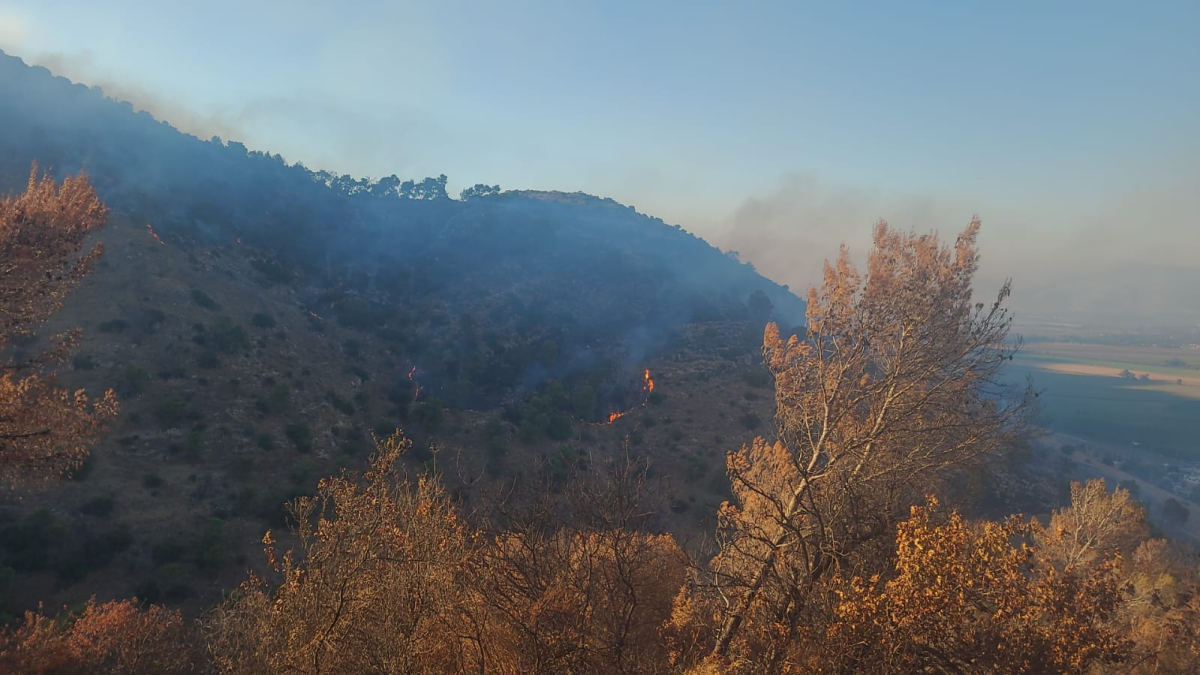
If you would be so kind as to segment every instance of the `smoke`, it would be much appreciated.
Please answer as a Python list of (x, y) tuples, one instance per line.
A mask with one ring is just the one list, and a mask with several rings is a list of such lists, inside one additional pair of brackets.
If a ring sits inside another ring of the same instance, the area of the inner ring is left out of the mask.
[(0, 8), (0, 49), (9, 50), (18, 50), (23, 47), (28, 37), (29, 27), (27, 19), (12, 9)]
[(249, 137), (244, 128), (231, 115), (221, 112), (204, 113), (176, 103), (169, 98), (145, 88), (126, 82), (120, 82), (108, 76), (94, 66), (95, 60), (87, 54), (41, 53), (28, 59), (29, 63), (43, 66), (56, 75), (101, 89), (108, 98), (130, 103), (136, 111), (145, 111), (160, 121), (166, 121), (179, 130), (205, 140), (217, 135), (226, 139), (245, 139)]
[(723, 221), (706, 228), (706, 232), (719, 247), (738, 251), (741, 260), (752, 262), (760, 272), (802, 295), (808, 286), (820, 284), (824, 260), (836, 257), (840, 243), (847, 243), (855, 260), (864, 260), (870, 245), (872, 225), (883, 218), (899, 228), (937, 229), (944, 233), (956, 232), (969, 222), (972, 212), (969, 208), (923, 195), (893, 196), (871, 188), (831, 184), (811, 174), (794, 174), (783, 177), (774, 188), (765, 194), (744, 199)]
[(981, 266), (976, 285), (980, 300), (988, 299), (1006, 278), (1013, 278), (1012, 306), (1019, 320), (1068, 320), (1094, 325), (1186, 326), (1200, 322), (1200, 254), (1200, 227), (1195, 218), (1200, 211), (1199, 174), (1194, 168), (1163, 162), (1157, 171), (1150, 171), (1118, 191), (1095, 190), (1089, 200), (1051, 199), (1024, 194), (992, 195), (988, 198), (954, 194), (897, 194), (870, 187), (835, 184), (808, 173), (783, 176), (771, 190), (744, 199), (726, 215), (702, 227), (704, 234), (722, 248), (738, 251), (742, 260), (752, 262), (760, 272), (802, 294), (809, 286), (820, 284), (824, 260), (836, 257), (840, 243), (847, 243), (856, 262), (866, 260), (873, 224), (882, 218), (900, 229), (933, 230), (950, 239), (978, 213), (984, 224), (980, 239)]

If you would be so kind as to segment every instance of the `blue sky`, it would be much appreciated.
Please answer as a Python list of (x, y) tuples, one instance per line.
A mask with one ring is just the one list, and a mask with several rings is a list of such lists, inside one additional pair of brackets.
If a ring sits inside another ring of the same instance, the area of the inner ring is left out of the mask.
[[(1195, 192), (1200, 136), (1200, 2), (825, 3), (639, 2), (226, 2), (0, 0), (0, 48), (131, 101), (195, 134), (237, 139), (307, 165), (360, 175), (450, 175), (452, 189), (483, 181), (511, 188), (582, 190), (615, 198), (740, 250), (782, 281), (804, 283), (840, 238), (861, 244), (874, 220), (883, 216), (906, 226), (953, 228), (979, 212), (1001, 276), (1020, 274), (1031, 235), (1060, 258), (1085, 239), (1111, 256), (1130, 255), (1130, 240), (1112, 232), (1137, 224), (1136, 255), (1168, 265), (1200, 267), (1200, 238), (1194, 235)], [(801, 261), (787, 251), (819, 248)]]

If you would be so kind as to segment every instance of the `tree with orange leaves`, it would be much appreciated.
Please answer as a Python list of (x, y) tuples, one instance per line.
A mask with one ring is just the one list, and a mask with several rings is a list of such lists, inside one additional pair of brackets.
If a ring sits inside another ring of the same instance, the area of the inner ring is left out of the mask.
[(187, 639), (187, 628), (179, 612), (156, 606), (139, 609), (136, 599), (96, 603), (93, 597), (78, 615), (65, 614), (54, 619), (41, 613), (27, 612), (24, 623), (0, 634), (0, 673), (81, 675), (104, 672), (120, 675), (165, 675), (192, 671), (193, 660)]
[(279, 581), (272, 583), (253, 577), (207, 618), (208, 647), (217, 673), (361, 673), (456, 672), (461, 661), (455, 626), (474, 539), (434, 474), (425, 474), (412, 478), (401, 473), (395, 463), (411, 443), (397, 435), (379, 443), (365, 476), (348, 473), (319, 482), (318, 497), (302, 497), (291, 504), (300, 551), (278, 554), (270, 531), (263, 539), (269, 560)]
[(727, 459), (734, 499), (720, 509), (719, 552), (710, 566), (710, 583), (697, 586), (689, 603), (711, 614), (717, 628), (708, 640), (712, 660), (720, 664), (753, 658), (761, 672), (782, 672), (795, 631), (820, 624), (829, 615), (818, 590), (838, 569), (880, 570), (888, 559), (877, 544), (913, 504), (951, 472), (1004, 450), (1024, 436), (1032, 394), (1002, 389), (997, 376), (1014, 349), (1006, 342), (1011, 321), (1003, 304), (1010, 291), (1005, 283), (993, 304), (973, 303), (971, 282), (978, 265), (976, 242), (980, 222), (974, 221), (947, 247), (936, 236), (897, 232), (882, 222), (876, 228), (866, 276), (860, 275), (844, 247), (836, 263), (826, 265), (823, 286), (809, 292), (806, 335), (783, 339), (773, 323), (764, 334), (764, 359), (776, 382), (777, 442), (757, 441)]
[[(889, 580), (856, 578), (833, 586), (840, 600), (827, 633), (809, 645), (808, 657), (817, 670), (869, 673), (922, 672), (961, 673), (1081, 673), (1094, 665), (1124, 661), (1133, 644), (1111, 621), (1124, 597), (1119, 555), (1104, 555), (1086, 565), (1059, 567), (1044, 548), (1064, 535), (1063, 531), (1045, 532), (1035, 523), (1015, 516), (1002, 523), (987, 522), (972, 526), (957, 513), (941, 514), (937, 500), (931, 498), (926, 506), (912, 507), (912, 516), (897, 527), (895, 564)], [(1029, 538), (1042, 542), (1031, 547)]]
[(64, 298), (91, 269), (103, 250), (99, 244), (85, 250), (86, 238), (106, 222), (107, 211), (84, 175), (68, 177), (60, 185), (48, 176), (39, 177), (34, 166), (25, 193), (0, 200), (0, 354), (9, 353), (0, 364), (0, 486), (45, 483), (78, 466), (87, 455), (87, 448), (116, 414), (118, 405), (111, 389), (101, 399), (92, 402), (83, 390), (69, 392), (57, 386), (50, 368), (64, 359), (79, 339), (77, 331), (54, 337), (50, 346), (30, 354), (10, 348), (32, 335), (32, 330), (61, 308)]

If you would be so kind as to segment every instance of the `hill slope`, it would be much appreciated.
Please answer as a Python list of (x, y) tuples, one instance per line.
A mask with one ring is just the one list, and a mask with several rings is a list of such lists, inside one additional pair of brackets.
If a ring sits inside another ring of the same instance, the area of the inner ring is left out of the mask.
[(745, 443), (774, 412), (767, 378), (756, 357), (763, 323), (772, 317), (792, 325), (802, 319), (804, 304), (791, 293), (687, 232), (609, 200), (580, 194), (482, 191), (461, 201), (447, 198), (444, 179), (366, 181), (309, 170), (234, 143), (200, 141), (89, 89), (0, 55), (0, 193), (21, 189), (33, 161), (59, 175), (84, 167), (113, 211), (103, 261), (48, 328), (82, 327), (84, 343), (64, 380), (71, 386), (118, 389), (123, 411), (87, 472), (45, 494), (7, 495), (0, 516), (0, 567), (12, 567), (22, 581), (11, 588), (13, 608), (36, 600), (77, 601), (92, 593), (208, 603), (239, 580), (264, 528), (283, 525), (282, 501), (311, 488), (317, 477), (363, 462), (373, 434), (402, 427), (418, 440), (413, 466), (435, 460), (467, 501), (489, 480), (538, 476), (553, 481), (572, 463), (588, 464), (629, 450), (664, 480), (664, 524), (684, 534), (706, 526), (726, 489), (721, 467), (725, 451)]

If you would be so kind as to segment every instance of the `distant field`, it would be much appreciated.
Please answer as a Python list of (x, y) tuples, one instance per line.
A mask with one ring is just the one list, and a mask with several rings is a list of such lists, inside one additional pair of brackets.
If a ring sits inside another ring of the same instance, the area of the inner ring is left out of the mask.
[(1157, 372), (1164, 376), (1183, 377), (1200, 377), (1200, 349), (1096, 345), (1072, 343), (1034, 343), (1024, 347), (1020, 355), (1023, 359), (1037, 361), (1056, 361), (1106, 366), (1138, 372)]
[[(1036, 387), (1042, 391), (1039, 401), (1043, 412), (1043, 425), (1052, 430), (1126, 447), (1136, 442), (1146, 449), (1184, 458), (1200, 460), (1200, 370), (1188, 366), (1200, 363), (1200, 352), (1193, 350), (1065, 344), (1039, 344), (1029, 347), (1017, 357), (1010, 368), (1009, 376), (1018, 380), (1031, 375)], [(1149, 374), (1149, 381), (1122, 378), (1118, 375), (1125, 368), (1138, 375)], [(1183, 361), (1187, 366), (1165, 365), (1172, 359)]]

